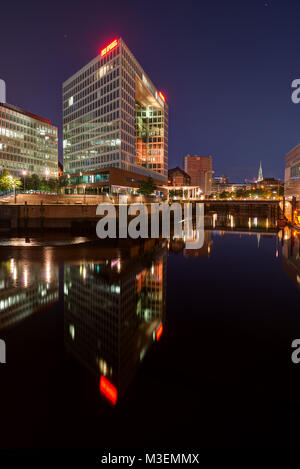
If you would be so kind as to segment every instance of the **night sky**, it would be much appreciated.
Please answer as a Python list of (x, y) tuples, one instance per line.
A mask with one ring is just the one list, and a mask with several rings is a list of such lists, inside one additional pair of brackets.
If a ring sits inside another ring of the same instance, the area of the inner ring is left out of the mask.
[(101, 48), (117, 37), (122, 37), (157, 87), (165, 93), (170, 108), (169, 133), (169, 167), (182, 164), (182, 157), (187, 154), (213, 155), (213, 165), (216, 175), (227, 174), (232, 183), (257, 176), (259, 160), (262, 160), (264, 177), (283, 177), (284, 155), (300, 141), (300, 105), (291, 103), (291, 81), (300, 77), (300, 2), (283, 0), (255, 0), (141, 1), (67, 1), (35, 2), (29, 0), (17, 3), (6, 1), (1, 4), (0, 50), (0, 75), (7, 83), (7, 101), (48, 118), (61, 129), (61, 83), (98, 54)]

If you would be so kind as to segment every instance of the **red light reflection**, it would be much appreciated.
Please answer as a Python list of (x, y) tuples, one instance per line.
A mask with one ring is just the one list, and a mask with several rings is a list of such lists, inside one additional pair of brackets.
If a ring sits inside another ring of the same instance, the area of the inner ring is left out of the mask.
[(161, 323), (157, 329), (156, 332), (156, 341), (160, 341), (158, 340), (160, 339), (163, 332), (163, 324)]
[(102, 375), (100, 378), (100, 384), (99, 386), (101, 394), (114, 405), (116, 404), (117, 400), (118, 393), (116, 388), (106, 377)]

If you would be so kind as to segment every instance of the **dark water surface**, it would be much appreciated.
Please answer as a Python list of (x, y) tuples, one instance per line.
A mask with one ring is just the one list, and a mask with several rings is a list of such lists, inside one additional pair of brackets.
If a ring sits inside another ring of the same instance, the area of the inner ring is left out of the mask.
[(300, 415), (300, 366), (291, 361), (291, 342), (300, 336), (300, 255), (299, 235), (287, 230), (277, 235), (267, 231), (255, 233), (255, 226), (249, 231), (205, 231), (205, 245), (199, 250), (185, 250), (182, 241), (148, 241), (142, 245), (129, 240), (118, 245), (98, 241), (85, 244), (87, 238), (74, 238), (66, 243), (61, 240), (51, 240), (50, 247), (41, 240), (0, 240), (0, 338), (6, 340), (7, 364), (0, 364), (0, 391), (1, 413), (0, 447), (167, 447), (288, 446), (298, 444), (297, 426)]

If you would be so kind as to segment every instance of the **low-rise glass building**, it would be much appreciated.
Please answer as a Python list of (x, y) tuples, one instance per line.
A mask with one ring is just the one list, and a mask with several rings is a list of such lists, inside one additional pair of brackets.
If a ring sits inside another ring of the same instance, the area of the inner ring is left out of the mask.
[[(67, 194), (99, 194), (106, 193), (131, 195), (138, 194), (140, 189), (141, 183), (147, 180), (147, 176), (113, 167), (105, 169), (99, 169), (92, 171), (83, 173), (81, 172), (74, 174), (65, 174), (60, 178), (60, 182), (62, 193)], [(156, 186), (156, 195), (162, 195), (164, 191), (161, 185), (161, 181), (157, 178), (153, 178), (153, 181)]]

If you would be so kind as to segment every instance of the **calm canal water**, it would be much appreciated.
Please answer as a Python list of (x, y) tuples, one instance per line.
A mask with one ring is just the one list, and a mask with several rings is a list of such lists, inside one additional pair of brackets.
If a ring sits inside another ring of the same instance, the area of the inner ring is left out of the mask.
[(143, 244), (126, 241), (119, 245), (80, 238), (67, 239), (63, 236), (46, 238), (0, 240), (0, 338), (6, 341), (7, 363), (0, 366), (0, 390), (1, 412), (0, 447), (182, 447), (288, 446), (297, 443), (300, 405), (300, 366), (291, 362), (291, 342), (300, 336), (300, 236), (287, 229), (277, 235), (266, 223), (254, 222), (239, 229), (230, 219), (228, 228), (205, 231), (205, 245), (199, 250), (185, 250), (182, 240), (157, 242), (150, 240)]

